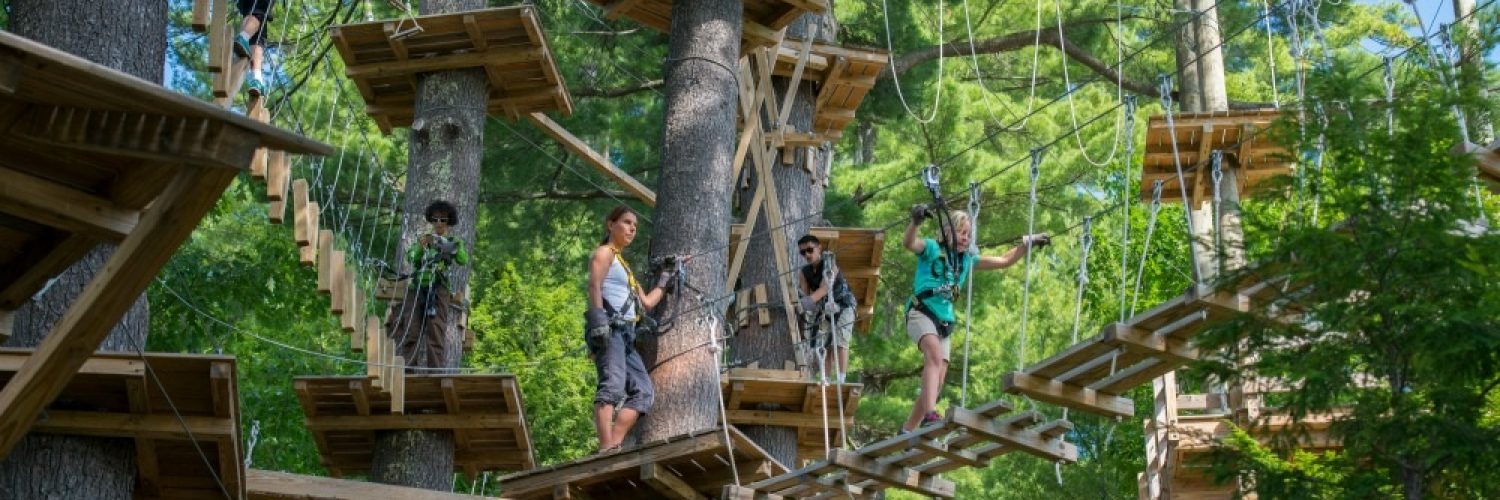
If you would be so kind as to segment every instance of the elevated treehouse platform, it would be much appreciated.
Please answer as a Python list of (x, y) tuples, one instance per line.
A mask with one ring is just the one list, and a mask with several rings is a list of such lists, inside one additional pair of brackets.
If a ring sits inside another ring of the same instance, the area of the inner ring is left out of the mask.
[(826, 424), (828, 442), (838, 448), (843, 441), (838, 420), (840, 412), (839, 401), (843, 403), (842, 413), (845, 418), (842, 428), (853, 427), (856, 410), (863, 386), (859, 384), (844, 384), (830, 383), (824, 387), (819, 381), (806, 379), (800, 371), (734, 368), (721, 377), (723, 394), (729, 423), (736, 426), (757, 425), (793, 427), (797, 430), (798, 461), (826, 458), (824, 434)]
[[(783, 28), (807, 13), (819, 14), (829, 11), (829, 0), (744, 0), (743, 33), (744, 44), (750, 47), (775, 46), (781, 41)], [(672, 0), (588, 0), (604, 9), (605, 18), (613, 20), (623, 16), (661, 33), (670, 33)]]
[(376, 431), (413, 429), (453, 431), (455, 438), (455, 472), (462, 472), (472, 478), (480, 472), (526, 470), (536, 466), (518, 383), (512, 375), (406, 375), (405, 382), (404, 407), (397, 414), (387, 399), (375, 398), (371, 377), (297, 377), (294, 385), (306, 418), (305, 424), (312, 433), (323, 465), (336, 477), (367, 472), (370, 468)]
[(866, 498), (881, 490), (895, 488), (931, 497), (954, 498), (954, 484), (938, 475), (964, 467), (984, 467), (997, 456), (1016, 451), (1022, 451), (1049, 461), (1073, 462), (1077, 460), (1077, 448), (1062, 438), (1071, 428), (1071, 423), (1061, 420), (1045, 422), (1037, 412), (1012, 413), (1013, 408), (1002, 399), (974, 409), (953, 408), (943, 421), (854, 450), (834, 450), (828, 459), (779, 476), (749, 484), (743, 488), (731, 486), (724, 489), (724, 499), (757, 499), (764, 495), (785, 498)]
[(331, 36), (346, 68), (346, 75), (352, 79), (366, 103), (366, 111), (388, 135), (393, 128), (412, 126), (420, 73), (478, 68), (486, 73), (489, 85), (488, 114), (516, 120), (531, 112), (556, 111), (568, 116), (572, 111), (571, 98), (559, 73), (534, 8), (530, 6), (517, 6), (448, 14), (415, 17), (415, 22), (422, 29), (415, 33), (398, 31), (402, 21), (390, 20), (331, 27)]
[[(774, 76), (795, 78), (816, 83), (815, 117), (812, 130), (800, 133), (790, 132), (783, 134), (780, 140), (787, 144), (806, 146), (838, 140), (849, 123), (855, 118), (856, 112), (866, 95), (875, 86), (878, 76), (889, 64), (890, 56), (885, 51), (852, 46), (842, 46), (787, 38), (777, 47), (773, 72)], [(804, 51), (808, 53), (799, 76), (797, 67)], [(773, 140), (769, 134), (766, 140)]]
[(1153, 116), (1148, 120), (1141, 184), (1141, 198), (1147, 201), (1151, 199), (1155, 181), (1163, 181), (1162, 202), (1183, 201), (1173, 154), (1175, 143), (1189, 197), (1196, 201), (1207, 201), (1212, 194), (1210, 155), (1214, 150), (1224, 151), (1225, 176), (1230, 173), (1227, 167), (1234, 166), (1235, 179), (1241, 196), (1253, 195), (1270, 178), (1291, 173), (1296, 155), (1272, 141), (1269, 129), (1274, 121), (1280, 117), (1280, 111), (1272, 109), (1258, 110), (1175, 114), (1173, 118), (1173, 127), (1168, 126), (1165, 116)]
[(544, 499), (664, 499), (694, 500), (716, 496), (723, 487), (734, 482), (732, 466), (737, 468), (741, 482), (756, 481), (784, 473), (786, 468), (733, 427), (727, 430), (733, 446), (725, 441), (725, 428), (716, 427), (627, 448), (617, 453), (590, 456), (573, 462), (507, 476), (499, 479), (506, 497), (521, 500)]

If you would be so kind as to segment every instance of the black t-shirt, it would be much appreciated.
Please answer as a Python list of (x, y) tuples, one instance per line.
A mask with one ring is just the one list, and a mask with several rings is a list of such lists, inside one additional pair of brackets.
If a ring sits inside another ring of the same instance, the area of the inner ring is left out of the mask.
[[(836, 275), (834, 284), (830, 293), (839, 307), (853, 307), (856, 301), (851, 288), (841, 272)], [(808, 285), (809, 290), (816, 290), (821, 286), (823, 277), (822, 262), (806, 265), (802, 269), (802, 273)]]

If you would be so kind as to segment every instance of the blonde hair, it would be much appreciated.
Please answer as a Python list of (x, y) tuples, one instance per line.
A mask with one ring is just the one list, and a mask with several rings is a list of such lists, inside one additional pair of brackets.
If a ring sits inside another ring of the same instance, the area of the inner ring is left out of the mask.
[[(972, 218), (966, 211), (958, 210), (952, 210), (947, 214), (952, 224), (952, 230), (955, 231), (954, 237), (957, 237), (956, 232), (960, 230), (963, 226), (972, 224)], [(944, 244), (949, 244), (947, 231), (940, 228), (939, 235), (939, 241)]]

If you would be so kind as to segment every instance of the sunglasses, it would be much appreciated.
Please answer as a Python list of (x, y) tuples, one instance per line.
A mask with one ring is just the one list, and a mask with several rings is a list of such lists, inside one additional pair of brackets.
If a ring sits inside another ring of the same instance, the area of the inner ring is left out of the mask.
[(816, 250), (816, 248), (810, 247), (799, 248), (799, 253), (802, 255), (808, 255), (813, 254)]
[(435, 217), (428, 220), (433, 223), (448, 223), (451, 219), (444, 217)]

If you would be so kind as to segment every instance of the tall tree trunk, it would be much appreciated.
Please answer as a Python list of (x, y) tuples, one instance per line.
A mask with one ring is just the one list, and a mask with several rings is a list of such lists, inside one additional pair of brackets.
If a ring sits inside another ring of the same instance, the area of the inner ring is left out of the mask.
[[(1483, 55), (1480, 50), (1478, 23), (1473, 14), (1475, 7), (1475, 0), (1453, 0), (1454, 15), (1459, 24), (1462, 36), (1458, 37), (1459, 60), (1458, 65), (1458, 78), (1462, 88), (1475, 88), (1479, 98), (1488, 103), (1488, 91), (1483, 72)], [(1482, 144), (1494, 140), (1493, 117), (1488, 104), (1469, 108), (1466, 113), (1472, 141)]]
[[(478, 195), (487, 111), (488, 82), (482, 68), (421, 74), (419, 78), (413, 125), (409, 134), (409, 161), (403, 209), (405, 221), (400, 254), (429, 228), (422, 211), (433, 200), (445, 200), (456, 206), (458, 223), (449, 234), (462, 240), (468, 249), (474, 249)], [(452, 431), (402, 430), (378, 433), (373, 453), (371, 479), (382, 483), (446, 491), (451, 489), (454, 467), (454, 445)], [(444, 340), (444, 353), (431, 368), (458, 369), (462, 354), (462, 334), (457, 314), (451, 314)], [(421, 0), (420, 11), (424, 14), (454, 13), (486, 8), (486, 0)], [(455, 295), (464, 290), (470, 274), (469, 267), (455, 267), (450, 277), (451, 290)]]
[(1220, 25), (1216, 0), (1194, 0), (1195, 10), (1202, 13), (1197, 22), (1195, 35), (1197, 39), (1198, 62), (1198, 72), (1201, 83), (1200, 90), (1202, 94), (1202, 111), (1227, 111), (1228, 105)]
[(1192, 12), (1194, 0), (1175, 0), (1175, 7), (1179, 14), (1173, 17), (1171, 27), (1177, 29), (1176, 47), (1178, 102), (1182, 112), (1196, 112), (1202, 110), (1202, 93), (1197, 61), (1198, 56), (1197, 49), (1196, 22)]
[[(665, 68), (666, 97), (662, 157), (662, 173), (658, 185), (658, 205), (654, 214), (651, 255), (660, 256), (716, 250), (693, 258), (687, 268), (690, 285), (713, 295), (724, 289), (726, 262), (732, 188), (731, 163), (736, 145), (735, 119), (738, 109), (737, 69), (744, 7), (741, 0), (696, 0), (673, 2), (668, 62)], [(719, 418), (714, 371), (719, 369), (714, 353), (702, 345), (711, 335), (722, 334), (722, 327), (712, 332), (696, 321), (706, 314), (719, 314), (718, 305), (706, 309), (685, 300), (683, 309), (692, 311), (676, 319), (674, 330), (646, 339), (642, 353), (656, 389), (654, 410), (641, 421), (639, 439), (648, 441), (715, 426)], [(692, 290), (678, 291), (692, 297)]]
[[(767, 157), (774, 165), (771, 172), (785, 226), (773, 229), (768, 212), (763, 209), (746, 252), (741, 279), (742, 286), (767, 285), (769, 304), (783, 304), (779, 280), (790, 279), (795, 295), (797, 274), (787, 275), (776, 267), (775, 249), (769, 229), (782, 232), (788, 243), (786, 258), (794, 271), (804, 262), (797, 254), (795, 242), (818, 221), (813, 219), (804, 220), (808, 215), (821, 212), (824, 206), (823, 171), (822, 167), (828, 153), (815, 147), (811, 164), (802, 149), (797, 150), (792, 164), (783, 164), (779, 154)], [(738, 363), (758, 361), (763, 368), (779, 369), (787, 362), (796, 360), (797, 325), (788, 325), (786, 314), (771, 314), (772, 323), (764, 328), (753, 322), (750, 327), (741, 329), (730, 343), (732, 359)], [(774, 78), (773, 85), (778, 107), (788, 91), (796, 92), (796, 96), (785, 132), (811, 132), (813, 127), (816, 95), (813, 82), (804, 79), (793, 89), (789, 78)], [(784, 465), (795, 466), (797, 454), (797, 429), (792, 427), (772, 426), (739, 426), (744, 433)], [(787, 28), (788, 37), (803, 39), (811, 35), (815, 24), (819, 24), (817, 34), (820, 41), (832, 42), (836, 34), (831, 24), (822, 24), (827, 16), (807, 14)], [(762, 180), (752, 174), (752, 189), (742, 192), (741, 206), (748, 207)], [(762, 115), (763, 128), (770, 130), (776, 118)], [(745, 168), (752, 169), (753, 162), (747, 158)], [(808, 355), (806, 362), (814, 363), (814, 356)], [(770, 406), (763, 410), (786, 410)]]
[[(165, 62), (167, 10), (166, 2), (102, 2), (91, 0), (12, 0), (9, 27), (14, 33), (152, 82), (161, 82)], [(27, 436), (0, 462), (0, 499), (131, 499), (135, 483), (134, 445), (130, 440), (33, 434)], [(98, 270), (102, 269), (116, 247), (102, 244), (60, 275), (44, 292), (16, 311), (14, 336), (5, 344), (9, 347), (33, 347), (39, 344)], [(149, 327), (149, 310), (142, 294), (99, 347), (107, 351), (133, 351), (144, 346)]]

